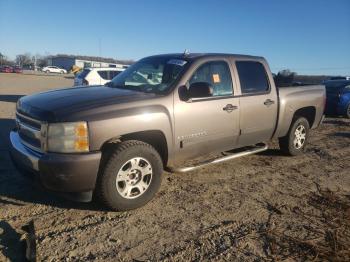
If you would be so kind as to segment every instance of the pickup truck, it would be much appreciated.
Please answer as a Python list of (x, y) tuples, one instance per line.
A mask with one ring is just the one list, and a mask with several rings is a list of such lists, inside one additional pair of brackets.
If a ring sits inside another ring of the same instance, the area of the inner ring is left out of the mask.
[(121, 73), (104, 86), (78, 87), (51, 91), (23, 97), (16, 104), (16, 127), (10, 134), (10, 150), (14, 163), (22, 173), (38, 181), (46, 189), (64, 194), (79, 201), (89, 201), (95, 196), (109, 208), (118, 211), (138, 208), (151, 200), (159, 189), (163, 171), (186, 172), (208, 165), (267, 150), (267, 142), (278, 138), (281, 151), (292, 156), (302, 154), (312, 129), (318, 127), (322, 121), (325, 103), (325, 89), (323, 85), (316, 86), (276, 88), (274, 81), (266, 60), (262, 57), (227, 54), (193, 54), (183, 53), (152, 56), (142, 59)]

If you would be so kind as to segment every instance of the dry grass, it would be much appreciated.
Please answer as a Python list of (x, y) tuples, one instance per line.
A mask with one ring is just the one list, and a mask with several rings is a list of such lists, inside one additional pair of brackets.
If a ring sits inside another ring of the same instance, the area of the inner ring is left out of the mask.
[(318, 192), (306, 196), (307, 202), (312, 208), (305, 212), (297, 208), (293, 211), (304, 223), (304, 229), (315, 237), (310, 238), (298, 237), (292, 236), (278, 229), (278, 227), (273, 228), (270, 224), (265, 232), (261, 232), (268, 241), (268, 248), (272, 253), (268, 256), (274, 260), (278, 260), (290, 258), (300, 260), (307, 260), (322, 261), (326, 260), (337, 261), (350, 261), (350, 196), (342, 196), (336, 195), (328, 189), (323, 190), (318, 187)]

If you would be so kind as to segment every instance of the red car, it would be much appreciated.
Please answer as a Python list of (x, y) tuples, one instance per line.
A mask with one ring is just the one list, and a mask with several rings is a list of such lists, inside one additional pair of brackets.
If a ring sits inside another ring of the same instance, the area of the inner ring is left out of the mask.
[(22, 73), (23, 71), (21, 67), (19, 66), (15, 66), (13, 69), (13, 73)]
[(12, 67), (10, 66), (4, 66), (1, 68), (1, 72), (6, 73), (13, 73), (14, 72)]

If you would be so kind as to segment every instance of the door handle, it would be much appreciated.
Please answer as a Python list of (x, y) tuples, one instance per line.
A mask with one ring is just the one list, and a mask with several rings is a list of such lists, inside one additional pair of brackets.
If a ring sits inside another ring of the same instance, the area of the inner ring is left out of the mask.
[(275, 103), (273, 100), (269, 99), (267, 99), (264, 103), (264, 105), (269, 106)]
[(224, 111), (231, 112), (234, 110), (238, 109), (238, 106), (235, 106), (231, 104), (227, 104), (223, 109)]

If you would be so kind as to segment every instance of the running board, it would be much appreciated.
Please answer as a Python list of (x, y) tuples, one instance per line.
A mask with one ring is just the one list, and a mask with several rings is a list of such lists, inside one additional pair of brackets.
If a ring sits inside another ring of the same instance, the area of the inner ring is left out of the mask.
[(254, 154), (265, 151), (269, 148), (266, 144), (260, 144), (255, 146), (241, 152), (234, 153), (218, 158), (204, 162), (201, 163), (195, 166), (194, 166), (175, 168), (170, 169), (171, 172), (185, 173), (191, 171), (207, 166), (223, 162), (237, 158), (245, 156)]

